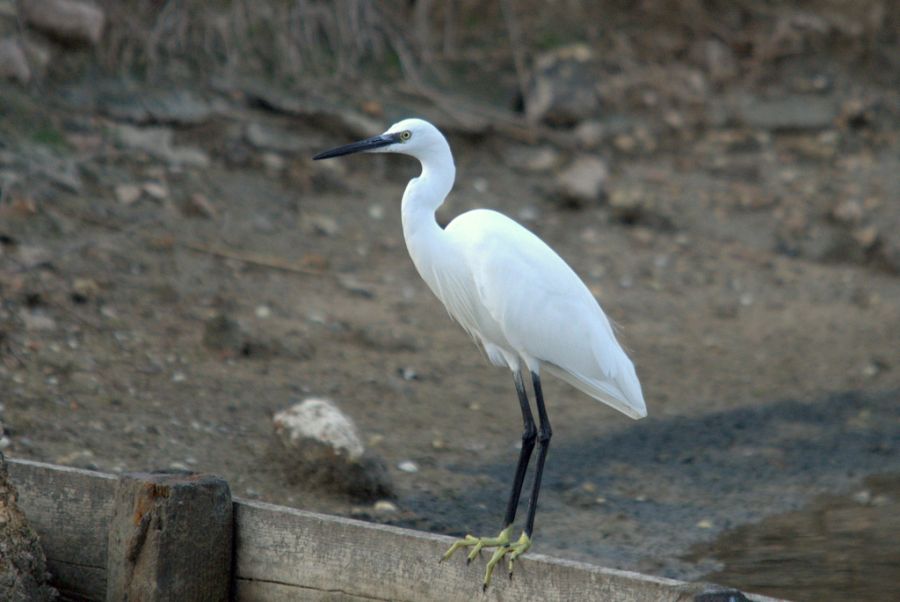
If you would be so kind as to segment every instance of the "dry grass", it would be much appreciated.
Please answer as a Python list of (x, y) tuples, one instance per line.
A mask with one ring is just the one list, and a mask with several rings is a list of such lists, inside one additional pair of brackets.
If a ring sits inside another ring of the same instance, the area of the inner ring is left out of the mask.
[(641, 2), (573, 0), (506, 0), (488, 3), (476, 0), (267, 0), (164, 0), (100, 0), (110, 18), (107, 38), (100, 52), (106, 67), (154, 76), (181, 70), (225, 73), (246, 72), (291, 82), (329, 79), (343, 81), (370, 76), (443, 79), (447, 66), (459, 61), (490, 74), (499, 69), (516, 75), (520, 87), (525, 83), (524, 71), (538, 52), (575, 41), (590, 44), (615, 73), (642, 66), (697, 62), (697, 45), (711, 39), (728, 46), (739, 60), (739, 75), (752, 76), (788, 56), (827, 52), (843, 62), (876, 64), (896, 61), (898, 4), (889, 0), (809, 0), (797, 3), (711, 0), (645, 0)]

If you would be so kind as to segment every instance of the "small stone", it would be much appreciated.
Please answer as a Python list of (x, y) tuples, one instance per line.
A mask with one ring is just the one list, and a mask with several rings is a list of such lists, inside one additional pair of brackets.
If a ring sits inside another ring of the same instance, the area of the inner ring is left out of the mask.
[(19, 314), (19, 316), (24, 324), (26, 330), (33, 331), (51, 331), (56, 329), (56, 323), (54, 319), (41, 311), (32, 311), (22, 308)]
[(272, 313), (271, 308), (265, 305), (260, 305), (255, 308), (255, 313), (256, 317), (260, 319), (266, 319), (271, 317)]
[(863, 367), (862, 372), (863, 376), (870, 378), (877, 376), (880, 371), (879, 367), (875, 362), (870, 362)]
[(116, 186), (114, 190), (117, 200), (124, 205), (132, 205), (141, 197), (142, 189), (140, 186), (133, 184), (121, 184)]
[(740, 104), (738, 111), (740, 118), (749, 126), (765, 130), (780, 131), (820, 130), (831, 126), (838, 114), (838, 106), (832, 98), (815, 95), (793, 95), (782, 98), (768, 99), (745, 97)]
[(382, 220), (384, 217), (384, 209), (382, 205), (378, 204), (373, 204), (369, 206), (368, 211), (367, 211), (370, 218), (374, 220)]
[(608, 169), (604, 161), (598, 157), (587, 155), (577, 158), (573, 163), (558, 175), (556, 181), (557, 191), (564, 200), (573, 202), (579, 205), (595, 203), (603, 198), (606, 192), (606, 186), (608, 178)]
[(408, 460), (399, 463), (397, 467), (400, 471), (408, 473), (416, 473), (420, 470), (418, 466), (415, 462)]
[(637, 147), (637, 141), (634, 136), (624, 133), (622, 133), (615, 136), (613, 140), (613, 144), (616, 149), (627, 154), (633, 153)]
[(587, 149), (594, 149), (598, 147), (602, 144), (607, 133), (607, 129), (601, 121), (588, 120), (578, 124), (573, 133), (574, 136), (579, 145)]
[(246, 343), (246, 339), (238, 323), (225, 314), (217, 314), (205, 322), (202, 343), (208, 349), (232, 356), (237, 355), (242, 351)]
[(261, 123), (249, 123), (245, 129), (245, 138), (250, 144), (259, 149), (284, 153), (294, 153), (306, 150), (308, 149), (308, 142), (299, 136), (290, 133), (281, 128), (270, 127)]
[(872, 248), (878, 240), (879, 236), (879, 232), (875, 226), (871, 225), (855, 229), (852, 234), (853, 238), (863, 249), (867, 250)]
[(200, 192), (194, 192), (189, 197), (185, 208), (187, 214), (207, 218), (214, 218), (217, 213), (214, 206), (206, 196)]
[(100, 41), (105, 22), (105, 14), (98, 6), (73, 0), (29, 0), (20, 4), (19, 8), (24, 22), (52, 37), (70, 44), (96, 44)]
[(337, 222), (332, 216), (317, 214), (307, 218), (308, 223), (310, 224), (316, 233), (330, 237), (338, 233), (339, 227)]
[(859, 222), (863, 216), (863, 208), (862, 203), (855, 199), (846, 199), (837, 204), (834, 209), (831, 210), (831, 214), (834, 219), (845, 224), (854, 224)]
[(697, 528), (706, 529), (712, 529), (714, 525), (711, 521), (707, 519), (704, 519), (699, 521), (696, 525)]
[(853, 501), (859, 504), (864, 505), (868, 505), (872, 499), (872, 495), (870, 491), (866, 490), (861, 490), (852, 495)]
[(49, 264), (52, 258), (52, 254), (47, 248), (33, 245), (22, 244), (17, 246), (17, 259), (19, 264), (25, 269), (31, 269), (40, 266)]
[(261, 160), (263, 165), (266, 170), (271, 173), (277, 173), (282, 171), (285, 169), (286, 163), (283, 157), (277, 153), (269, 152), (262, 153)]
[(374, 504), (373, 508), (375, 512), (383, 514), (395, 513), (399, 511), (398, 507), (392, 502), (388, 500), (379, 500)]
[(150, 196), (158, 200), (165, 200), (168, 196), (168, 191), (166, 186), (157, 182), (147, 182), (142, 185), (141, 189)]
[(540, 146), (536, 147), (528, 146), (516, 146), (508, 149), (504, 154), (505, 160), (510, 167), (524, 172), (541, 173), (556, 169), (562, 161), (562, 156), (555, 148), (548, 146)]
[(366, 299), (371, 299), (375, 297), (375, 293), (371, 288), (354, 276), (349, 274), (338, 274), (338, 284), (347, 291), (355, 296)]

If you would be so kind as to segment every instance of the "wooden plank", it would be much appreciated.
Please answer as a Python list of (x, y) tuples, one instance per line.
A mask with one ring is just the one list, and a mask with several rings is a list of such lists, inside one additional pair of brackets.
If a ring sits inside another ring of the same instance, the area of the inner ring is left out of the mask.
[(133, 600), (148, 602), (175, 600), (189, 600), (193, 602), (224, 602), (229, 599), (232, 561), (233, 506), (229, 486), (223, 479), (210, 475), (182, 473), (159, 472), (155, 473), (131, 473), (120, 476), (115, 495), (115, 508), (109, 530), (107, 585), (106, 599), (110, 602)]
[[(508, 580), (500, 566), (488, 591), (482, 595), (481, 582), (485, 556), (468, 566), (461, 555), (441, 564), (436, 561), (453, 540), (447, 537), (254, 502), (238, 500), (233, 502), (235, 600), (243, 601), (285, 602), (289, 600), (337, 601), (398, 600), (507, 600), (528, 601), (583, 600), (646, 601), (743, 600), (774, 602), (774, 598), (730, 595), (696, 599), (699, 594), (722, 590), (714, 586), (686, 583), (529, 554), (519, 560), (513, 580)], [(19, 491), (20, 506), (41, 538), (54, 579), (53, 583), (68, 600), (106, 600), (108, 569), (108, 528), (113, 517), (117, 478), (111, 475), (29, 461), (9, 459), (9, 475)], [(206, 532), (195, 537), (204, 540)]]
[[(534, 601), (607, 600), (619, 602), (686, 602), (711, 589), (706, 584), (692, 584), (529, 554), (518, 561), (513, 579), (506, 579), (504, 567), (500, 567), (486, 593), (482, 594), (481, 580), (487, 555), (467, 566), (462, 555), (440, 564), (438, 560), (453, 540), (447, 537), (269, 505), (264, 503), (239, 500), (235, 503), (236, 573), (236, 600), (243, 602), (302, 600), (398, 600), (416, 601), (439, 600), (499, 600)], [(761, 602), (767, 598), (751, 597)]]
[(116, 478), (112, 475), (24, 460), (7, 458), (10, 476), (18, 491), (20, 507), (39, 536), (48, 561), (48, 567), (53, 576), (51, 583), (67, 599), (104, 600), (106, 591), (107, 528), (112, 512)]

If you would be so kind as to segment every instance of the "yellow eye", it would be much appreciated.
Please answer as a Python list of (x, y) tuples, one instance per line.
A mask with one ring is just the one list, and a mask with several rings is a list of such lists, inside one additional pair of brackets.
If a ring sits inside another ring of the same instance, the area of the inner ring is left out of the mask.
[(402, 132), (401, 131), (400, 138), (402, 141), (406, 141), (410, 139), (412, 135), (411, 131), (407, 130)]

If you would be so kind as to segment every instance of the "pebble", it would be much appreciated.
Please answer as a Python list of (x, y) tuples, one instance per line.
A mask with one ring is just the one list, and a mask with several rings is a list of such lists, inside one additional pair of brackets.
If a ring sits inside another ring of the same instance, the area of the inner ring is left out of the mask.
[(589, 120), (578, 124), (573, 133), (575, 138), (582, 147), (589, 149), (598, 148), (601, 144), (606, 134), (606, 128), (602, 122)]
[(379, 500), (374, 504), (373, 508), (375, 512), (387, 514), (388, 513), (395, 513), (399, 510), (397, 506), (392, 502), (388, 500)]
[(399, 463), (397, 467), (400, 471), (408, 473), (418, 473), (419, 469), (418, 465), (414, 462), (410, 460), (406, 460)]
[(214, 206), (210, 201), (207, 196), (200, 192), (194, 192), (189, 197), (186, 206), (187, 214), (208, 218), (212, 218), (216, 216), (216, 211)]
[(273, 173), (281, 172), (285, 169), (286, 163), (283, 157), (276, 153), (270, 152), (266, 152), (261, 155), (261, 160), (264, 167), (268, 172)]
[(272, 313), (271, 308), (266, 305), (260, 305), (255, 308), (255, 316), (260, 319), (266, 319), (271, 317)]
[(557, 150), (549, 146), (529, 147), (531, 146), (515, 146), (507, 150), (505, 154), (506, 163), (511, 167), (518, 170), (526, 172), (541, 173), (550, 171), (557, 168), (562, 161), (562, 156)]
[(26, 330), (35, 331), (50, 331), (56, 329), (56, 321), (51, 317), (40, 311), (32, 311), (22, 308), (18, 314), (25, 326)]
[(587, 205), (602, 199), (606, 192), (606, 187), (609, 173), (606, 164), (601, 158), (590, 155), (584, 155), (575, 159), (568, 167), (558, 174), (556, 181), (557, 193), (565, 200)]
[(142, 193), (142, 190), (140, 186), (133, 184), (120, 184), (115, 187), (114, 191), (117, 199), (120, 203), (127, 206), (133, 204), (138, 201)]
[(147, 182), (142, 185), (141, 189), (150, 196), (158, 200), (165, 200), (169, 195), (166, 185), (156, 182)]
[(339, 231), (339, 226), (337, 222), (332, 216), (318, 214), (307, 217), (307, 221), (316, 233), (330, 237), (334, 236)]

